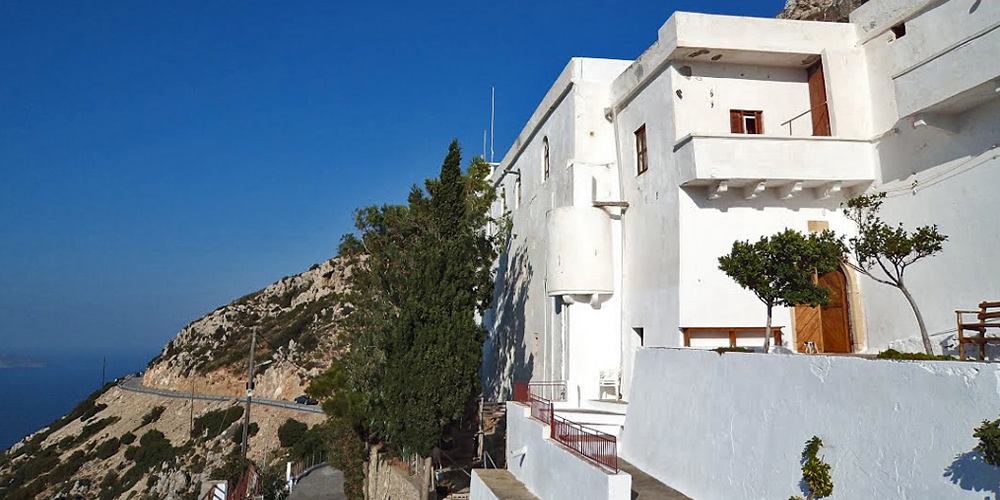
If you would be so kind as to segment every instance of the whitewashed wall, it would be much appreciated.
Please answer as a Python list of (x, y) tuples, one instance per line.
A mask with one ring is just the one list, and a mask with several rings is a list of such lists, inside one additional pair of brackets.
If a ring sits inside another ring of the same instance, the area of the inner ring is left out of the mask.
[[(501, 396), (517, 380), (574, 380), (569, 392), (579, 399), (597, 398), (597, 372), (608, 365), (616, 366), (620, 355), (618, 330), (620, 307), (617, 293), (596, 310), (585, 304), (562, 305), (545, 293), (547, 232), (546, 215), (551, 208), (591, 202), (591, 179), (601, 174), (616, 157), (612, 125), (603, 116), (611, 81), (629, 62), (623, 61), (575, 58), (566, 66), (494, 173), (494, 179), (499, 179), (504, 171), (520, 172), (521, 200), (517, 203), (515, 193), (516, 176), (510, 173), (499, 182), (512, 220), (512, 234), (508, 250), (498, 261), (494, 308), (485, 315), (484, 321), (489, 330), (481, 375), (487, 397)], [(547, 137), (549, 145), (550, 172), (547, 180), (543, 178), (543, 141)], [(614, 265), (619, 262), (620, 239), (614, 238)], [(620, 279), (620, 272), (615, 269), (616, 284)], [(615, 222), (614, 235), (620, 234)]]
[[(692, 75), (687, 77), (674, 73), (674, 93), (675, 137), (679, 138), (692, 133), (730, 133), (730, 110), (762, 110), (765, 135), (781, 135), (812, 136), (812, 127), (808, 115), (793, 122), (793, 134), (789, 134), (788, 126), (780, 124), (810, 109), (810, 102), (806, 70), (802, 68), (783, 68), (713, 63), (690, 63)], [(676, 91), (680, 91), (682, 97), (676, 96)]]
[[(681, 259), (680, 272), (681, 296), (679, 312), (680, 326), (764, 326), (766, 322), (766, 309), (753, 293), (740, 287), (719, 268), (718, 258), (731, 252), (733, 241), (742, 240), (756, 241), (762, 236), (769, 236), (788, 228), (808, 234), (808, 221), (827, 221), (831, 230), (840, 235), (849, 236), (854, 234), (853, 225), (843, 215), (839, 205), (845, 201), (841, 195), (827, 200), (818, 200), (810, 193), (802, 194), (799, 199), (781, 200), (768, 190), (755, 200), (746, 200), (733, 194), (717, 200), (706, 200), (704, 189), (681, 190), (680, 201), (681, 225), (680, 239)], [(788, 346), (795, 349), (791, 309), (780, 307), (774, 310), (773, 324), (783, 326), (784, 340)], [(740, 340), (739, 345), (751, 345), (759, 348), (763, 340), (757, 338)], [(721, 344), (728, 345), (728, 339)]]
[(507, 402), (507, 468), (529, 491), (541, 500), (630, 500), (631, 486), (631, 476), (624, 472), (613, 474), (587, 461), (549, 438), (550, 427), (530, 418), (530, 409), (517, 403)]
[[(990, 54), (1000, 54), (996, 25), (1000, 22), (1000, 3), (970, 0), (922, 1), (882, 0), (865, 4), (850, 15), (852, 23), (858, 26), (866, 57), (879, 180), (871, 191), (888, 191), (883, 216), (890, 223), (902, 223), (908, 228), (934, 223), (949, 237), (941, 254), (913, 265), (906, 271), (907, 284), (922, 311), (936, 348), (952, 352), (956, 309), (973, 309), (980, 301), (1000, 299), (1000, 261), (996, 258), (1000, 237), (1000, 226), (992, 215), (1000, 212), (1000, 199), (993, 194), (1000, 182), (1000, 96), (993, 81), (981, 84), (984, 70), (1000, 79), (1000, 57), (977, 57), (971, 45), (991, 44)], [(897, 340), (916, 337), (919, 332), (913, 313), (898, 289), (866, 281), (864, 298), (871, 349), (880, 349)], [(941, 63), (950, 69), (919, 75), (929, 89), (906, 88), (907, 94), (899, 97), (894, 76), (926, 61), (925, 70)], [(913, 116), (904, 116), (916, 106), (928, 106), (930, 126), (914, 127)], [(947, 87), (951, 89), (970, 88), (945, 102), (933, 102), (943, 97), (932, 90)], [(888, 28), (905, 21), (906, 35), (897, 39)], [(994, 31), (965, 45), (958, 44), (992, 27)]]
[(1000, 489), (1000, 474), (970, 453), (976, 443), (971, 431), (985, 418), (995, 419), (1000, 408), (1000, 365), (950, 362), (899, 362), (842, 357), (746, 354), (647, 348), (638, 352), (633, 397), (629, 405), (620, 453), (626, 460), (687, 495), (700, 500), (753, 500), (801, 495), (799, 457), (806, 440), (816, 434), (826, 443), (821, 454), (830, 465), (835, 499), (915, 498), (926, 499), (981, 499)]

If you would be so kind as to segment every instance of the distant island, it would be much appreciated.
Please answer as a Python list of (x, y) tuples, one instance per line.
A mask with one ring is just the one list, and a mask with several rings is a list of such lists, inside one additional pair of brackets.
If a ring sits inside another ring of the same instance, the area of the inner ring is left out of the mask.
[(23, 357), (18, 355), (0, 354), (0, 368), (42, 368), (48, 366), (45, 362), (40, 360)]

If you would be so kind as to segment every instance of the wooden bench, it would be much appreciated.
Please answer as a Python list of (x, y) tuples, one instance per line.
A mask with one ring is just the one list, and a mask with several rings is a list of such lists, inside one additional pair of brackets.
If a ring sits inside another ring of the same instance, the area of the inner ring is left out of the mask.
[[(684, 340), (684, 347), (690, 347), (692, 335), (704, 333), (714, 333), (723, 332), (728, 333), (730, 347), (737, 347), (736, 341), (738, 336), (750, 334), (757, 334), (762, 337), (766, 331), (766, 327), (680, 327)], [(772, 326), (772, 333), (774, 337), (774, 345), (782, 345), (782, 326)]]
[[(1000, 302), (983, 302), (979, 304), (979, 310), (956, 310), (960, 359), (965, 360), (965, 343), (979, 344), (978, 360), (983, 360), (985, 356), (985, 348), (987, 343), (1000, 343), (1000, 337), (987, 337), (986, 332), (991, 329), (1000, 331)], [(974, 336), (965, 336), (965, 331), (979, 332)], [(971, 314), (975, 314), (976, 321), (966, 321)]]

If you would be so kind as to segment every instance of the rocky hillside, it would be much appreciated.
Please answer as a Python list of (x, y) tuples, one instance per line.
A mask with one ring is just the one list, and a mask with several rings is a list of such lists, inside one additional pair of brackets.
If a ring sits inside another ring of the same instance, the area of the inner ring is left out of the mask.
[(787, 0), (784, 8), (776, 17), (784, 19), (839, 22), (848, 22), (849, 13), (868, 0)]
[[(0, 457), (0, 499), (66, 498), (81, 499), (196, 499), (202, 483), (239, 447), (242, 425), (243, 405), (235, 401), (244, 391), (249, 345), (253, 332), (258, 336), (256, 359), (261, 366), (257, 373), (255, 397), (288, 401), (303, 393), (310, 380), (326, 370), (337, 350), (338, 321), (342, 313), (340, 300), (348, 270), (335, 258), (225, 305), (183, 328), (150, 363), (143, 377), (143, 385), (152, 389), (232, 397), (224, 401), (194, 400), (135, 392), (112, 383), (85, 400), (70, 413), (18, 443)], [(250, 457), (257, 463), (280, 468), (302, 449), (281, 446), (277, 429), (291, 418), (311, 426), (325, 420), (322, 414), (254, 404), (251, 419)]]
[(252, 334), (257, 334), (256, 364), (268, 363), (257, 370), (255, 395), (262, 398), (290, 400), (301, 394), (310, 380), (327, 368), (335, 350), (337, 322), (341, 312), (339, 303), (347, 270), (339, 261), (331, 259), (295, 276), (286, 277), (262, 290), (243, 297), (210, 313), (185, 327), (149, 365), (144, 377), (144, 386), (216, 395), (239, 395), (244, 391), (249, 348)]

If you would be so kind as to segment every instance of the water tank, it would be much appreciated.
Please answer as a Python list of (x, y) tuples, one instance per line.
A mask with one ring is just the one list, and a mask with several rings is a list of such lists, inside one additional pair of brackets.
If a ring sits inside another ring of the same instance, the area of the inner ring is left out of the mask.
[(547, 213), (547, 226), (548, 236), (546, 293), (553, 296), (593, 296), (595, 301), (598, 295), (609, 295), (613, 293), (613, 276), (611, 220), (608, 214), (600, 208), (567, 206), (554, 209)]

